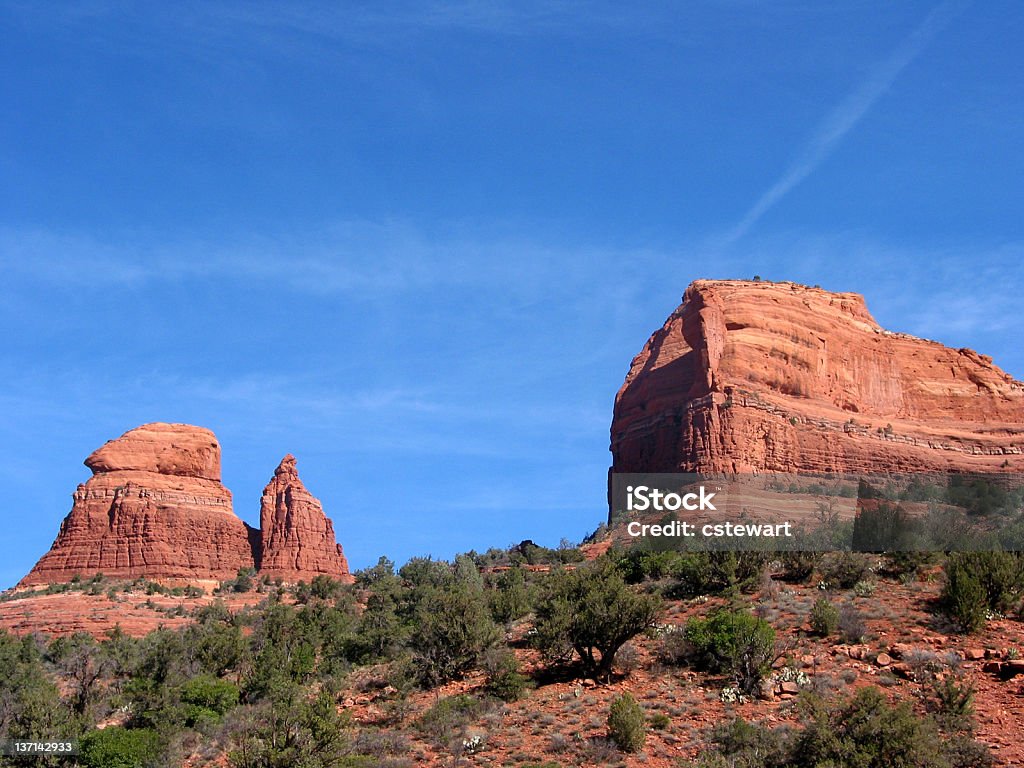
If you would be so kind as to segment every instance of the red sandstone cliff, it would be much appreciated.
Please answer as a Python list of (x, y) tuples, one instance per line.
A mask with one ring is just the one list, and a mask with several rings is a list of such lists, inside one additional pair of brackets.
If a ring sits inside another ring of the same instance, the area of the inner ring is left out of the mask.
[(870, 315), (860, 294), (831, 292), (794, 284), (739, 281), (696, 281), (687, 289), (682, 303), (637, 355), (616, 398), (611, 434), (612, 472), (728, 472), (765, 471), (795, 472), (1024, 471), (1024, 385), (1004, 373), (986, 356), (882, 329)]
[(233, 513), (231, 493), (221, 484), (220, 446), (211, 430), (183, 424), (153, 423), (138, 427), (107, 443), (85, 459), (94, 476), (76, 489), (72, 511), (67, 515), (52, 546), (18, 586), (66, 582), (76, 575), (87, 577), (102, 572), (106, 577), (199, 580), (221, 580), (234, 577), (239, 569), (256, 567), (262, 563), (268, 573), (289, 580), (310, 579), (322, 574), (350, 581), (347, 562), (319, 502), (305, 489), (296, 472), (294, 457), (286, 456), (265, 491), (261, 513), (262, 531), (250, 528)]
[(21, 583), (25, 585), (67, 581), (73, 576), (100, 573), (113, 577), (188, 578), (224, 579), (235, 575), (238, 569), (254, 565), (246, 526), (232, 511), (231, 493), (220, 483), (220, 447), (212, 431), (190, 425), (155, 423), (133, 429), (94, 452), (84, 462), (95, 474), (75, 491), (72, 510), (65, 519), (53, 545)]
[(283, 458), (263, 493), (261, 504), (261, 520), (262, 542), (260, 565), (261, 572), (288, 580), (309, 579), (320, 574), (351, 581), (347, 562), (341, 547), (336, 541), (332, 523), (324, 514), (321, 504), (305, 487), (298, 475), (295, 458), (289, 454)]

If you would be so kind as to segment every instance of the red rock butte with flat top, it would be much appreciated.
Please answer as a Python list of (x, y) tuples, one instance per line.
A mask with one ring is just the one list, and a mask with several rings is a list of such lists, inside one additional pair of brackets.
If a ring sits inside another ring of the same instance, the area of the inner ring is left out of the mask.
[[(280, 575), (290, 579), (310, 579), (321, 573), (349, 580), (348, 567), (334, 539), (333, 529), (318, 503), (299, 482), (293, 496), (302, 502), (293, 518), (302, 519), (302, 525), (284, 524), (289, 536), (272, 536), (265, 547), (259, 530), (251, 528), (233, 513), (231, 492), (221, 484), (220, 446), (212, 431), (191, 425), (155, 423), (140, 426), (105, 444), (84, 461), (94, 475), (73, 494), (73, 505), (53, 544), (19, 586), (66, 582), (76, 575), (86, 577), (101, 572), (105, 577), (198, 580), (233, 578), (241, 568), (254, 568), (265, 556), (269, 562), (286, 561), (296, 565)], [(273, 543), (280, 540), (288, 549), (278, 554)], [(314, 509), (323, 522), (316, 523)]]
[(1003, 372), (985, 355), (882, 329), (869, 313), (862, 296), (785, 283), (700, 280), (688, 286), (683, 301), (637, 355), (616, 398), (611, 432), (612, 472), (949, 472), (1021, 472), (1024, 468), (1024, 385)]

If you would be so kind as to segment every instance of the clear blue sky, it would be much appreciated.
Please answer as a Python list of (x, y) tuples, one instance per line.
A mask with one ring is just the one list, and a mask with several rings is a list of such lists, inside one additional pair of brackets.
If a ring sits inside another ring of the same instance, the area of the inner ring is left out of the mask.
[(93, 448), (141, 423), (160, 420), (205, 424), (222, 440), (224, 477), (242, 518), (256, 523), (260, 492), (283, 453), (293, 452), (308, 487), (322, 499), (353, 565), (507, 545), (528, 537), (549, 545), (584, 536), (603, 519), (611, 403), (630, 362), (693, 278), (764, 276), (862, 292), (883, 325), (991, 354), (1008, 372), (1024, 377), (1024, 286), (1024, 56), (1024, 9), (1018, 2), (670, 2), (181, 3), (49, 2), (0, 2), (0, 266), (2, 273), (0, 587), (14, 583), (48, 547), (88, 471), (80, 463)]

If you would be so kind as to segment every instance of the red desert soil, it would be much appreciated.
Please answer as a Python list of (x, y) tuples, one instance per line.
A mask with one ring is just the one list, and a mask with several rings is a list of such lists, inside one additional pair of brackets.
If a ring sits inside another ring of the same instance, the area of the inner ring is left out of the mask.
[[(640, 767), (671, 768), (679, 757), (693, 758), (711, 726), (738, 715), (771, 727), (795, 721), (795, 693), (806, 688), (829, 695), (847, 695), (864, 686), (877, 686), (893, 700), (921, 701), (929, 687), (914, 680), (911, 661), (917, 653), (953, 654), (964, 676), (976, 686), (976, 738), (992, 746), (998, 766), (1020, 766), (1024, 760), (1024, 747), (1019, 738), (1024, 721), (1024, 664), (1021, 675), (1004, 681), (992, 670), (1008, 664), (1023, 640), (1019, 620), (992, 619), (981, 634), (969, 637), (952, 634), (929, 605), (940, 593), (940, 580), (933, 571), (926, 580), (904, 584), (882, 579), (871, 597), (856, 597), (849, 591), (830, 594), (835, 603), (853, 602), (869, 630), (865, 644), (852, 646), (810, 635), (806, 619), (811, 606), (824, 592), (811, 585), (777, 584), (755, 597), (757, 610), (775, 626), (781, 643), (791, 647), (787, 655), (792, 667), (810, 676), (807, 684), (775, 682), (772, 699), (725, 704), (720, 697), (725, 682), (689, 668), (664, 665), (658, 658), (659, 638), (642, 637), (632, 643), (636, 651), (632, 671), (603, 686), (591, 680), (573, 679), (539, 686), (520, 701), (501, 706), (472, 725), (466, 733), (483, 735), (487, 748), (476, 754), (462, 754), (460, 765), (497, 766), (553, 761), (561, 765), (602, 765), (584, 757), (585, 740), (606, 736), (606, 718), (612, 698), (628, 690), (650, 715), (663, 712), (671, 720), (664, 730), (648, 729), (646, 747), (636, 756), (616, 752), (611, 762)], [(385, 716), (394, 693), (385, 686), (383, 669), (359, 669), (341, 696), (341, 707), (350, 713), (355, 723), (391, 729), (401, 726), (410, 736), (414, 765), (453, 765), (453, 753), (417, 736), (412, 724), (440, 697), (482, 691), (483, 679), (478, 675), (436, 690), (412, 694), (410, 712), (401, 724), (388, 723)], [(664, 624), (678, 625), (726, 601), (719, 599), (669, 602)], [(535, 652), (520, 647), (516, 652), (526, 670), (534, 671), (541, 663)], [(513, 627), (512, 640), (522, 640), (529, 622)]]
[(217, 596), (210, 594), (217, 583), (207, 583), (205, 596), (197, 597), (175, 597), (159, 594), (147, 595), (144, 589), (128, 593), (118, 592), (116, 602), (103, 593), (94, 596), (83, 592), (68, 592), (49, 595), (37, 595), (0, 602), (0, 628), (19, 634), (38, 632), (53, 636), (64, 636), (83, 631), (100, 639), (117, 625), (129, 636), (140, 637), (160, 627), (172, 629), (189, 624), (191, 611), (199, 607), (221, 599), (232, 612), (247, 606), (256, 604), (266, 596), (257, 592), (233, 593)]

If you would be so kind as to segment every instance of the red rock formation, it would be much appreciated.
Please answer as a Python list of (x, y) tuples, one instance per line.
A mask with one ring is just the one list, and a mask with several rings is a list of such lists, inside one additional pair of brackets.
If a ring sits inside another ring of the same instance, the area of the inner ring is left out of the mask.
[(96, 573), (118, 577), (217, 579), (233, 577), (240, 568), (254, 566), (247, 526), (232, 512), (231, 493), (220, 483), (220, 447), (212, 431), (190, 425), (157, 423), (141, 426), (104, 445), (84, 461), (95, 475), (75, 491), (73, 509), (64, 520), (54, 544), (18, 586), (67, 581), (75, 575), (90, 576)]
[(282, 577), (288, 581), (308, 580), (322, 574), (347, 581), (352, 581), (342, 548), (336, 541), (332, 523), (325, 515), (319, 501), (308, 492), (298, 475), (294, 456), (288, 454), (283, 458), (263, 493), (261, 505), (262, 548), (259, 563), (261, 573)]
[(861, 296), (784, 283), (736, 281), (696, 281), (687, 289), (682, 303), (636, 357), (616, 398), (611, 434), (612, 472), (662, 472), (831, 471), (835, 472), (1024, 471), (1024, 386), (994, 366), (991, 359), (967, 349), (953, 350), (938, 343), (883, 330), (870, 315)]

